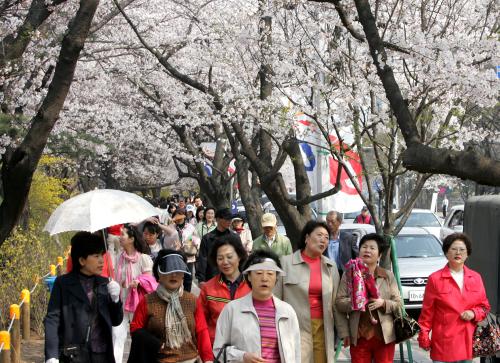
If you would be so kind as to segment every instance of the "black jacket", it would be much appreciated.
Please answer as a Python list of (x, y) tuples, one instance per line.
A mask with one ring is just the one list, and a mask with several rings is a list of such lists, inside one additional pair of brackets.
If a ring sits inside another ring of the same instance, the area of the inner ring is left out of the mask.
[[(45, 329), (45, 359), (59, 358), (61, 349), (68, 345), (85, 343), (86, 334), (92, 313), (92, 307), (82, 286), (77, 272), (73, 271), (56, 279), (50, 297), (47, 314), (44, 321)], [(99, 321), (105, 324), (102, 328), (106, 337), (108, 362), (115, 362), (113, 353), (112, 336), (112, 326), (118, 326), (122, 322), (123, 312), (121, 300), (116, 303), (112, 302), (107, 290), (108, 279), (96, 275), (94, 284), (97, 298), (97, 311), (100, 317)]]
[[(339, 259), (342, 265), (337, 267), (341, 276), (344, 269), (344, 265), (351, 259), (357, 258), (359, 254), (359, 250), (357, 246), (357, 241), (356, 236), (348, 232), (344, 231), (340, 231), (339, 238)], [(323, 254), (334, 262), (336, 262), (328, 254), (328, 247)]]
[(218, 238), (223, 238), (226, 236), (231, 236), (231, 238), (237, 238), (241, 244), (241, 240), (238, 234), (228, 229), (221, 233), (217, 228), (212, 231), (204, 235), (201, 241), (200, 245), (199, 254), (197, 258), (196, 265), (196, 277), (199, 282), (204, 282), (208, 281), (219, 273), (217, 267), (211, 265), (208, 261), (208, 257), (212, 248)]

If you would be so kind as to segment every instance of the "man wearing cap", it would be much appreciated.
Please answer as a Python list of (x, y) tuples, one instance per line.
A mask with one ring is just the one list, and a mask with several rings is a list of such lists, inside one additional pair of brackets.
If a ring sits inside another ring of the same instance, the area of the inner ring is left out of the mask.
[(368, 208), (365, 206), (363, 206), (361, 210), (361, 213), (354, 219), (354, 223), (363, 224), (371, 224), (372, 222), (371, 217), (368, 212)]
[(199, 285), (213, 278), (218, 272), (218, 268), (208, 263), (208, 258), (211, 249), (217, 239), (222, 238), (231, 234), (235, 235), (241, 244), (241, 241), (239, 235), (229, 229), (233, 218), (234, 217), (229, 208), (224, 208), (217, 210), (215, 216), (217, 223), (217, 227), (212, 231), (204, 235), (201, 241), (198, 258), (196, 264), (196, 278), (198, 279)]
[(253, 245), (252, 252), (261, 249), (266, 249), (271, 250), (280, 256), (289, 255), (293, 253), (291, 243), (289, 239), (285, 236), (281, 235), (277, 233), (277, 220), (275, 215), (271, 213), (264, 213), (261, 219), (261, 223), (264, 233), (253, 241)]

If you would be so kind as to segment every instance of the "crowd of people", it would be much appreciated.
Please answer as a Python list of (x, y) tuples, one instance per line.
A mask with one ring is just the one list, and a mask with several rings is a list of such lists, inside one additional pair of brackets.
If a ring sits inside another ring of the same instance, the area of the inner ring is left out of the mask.
[[(225, 356), (228, 362), (261, 363), (334, 362), (335, 342), (342, 339), (344, 347), (349, 347), (352, 361), (358, 363), (387, 363), (393, 361), (395, 346), (394, 318), (401, 311), (402, 301), (394, 274), (378, 265), (387, 246), (385, 239), (376, 234), (367, 234), (358, 242), (353, 235), (339, 230), (343, 215), (335, 210), (328, 213), (325, 221), (309, 221), (303, 229), (294, 253), (290, 240), (277, 232), (277, 219), (273, 213), (264, 213), (261, 219), (262, 234), (254, 239), (242, 216), (233, 214), (230, 209), (205, 207), (200, 196), (186, 201), (183, 197), (162, 207), (157, 215), (139, 223), (109, 227), (105, 233), (78, 232), (72, 239), (68, 273), (57, 278), (52, 291), (45, 321), (45, 357), (47, 363), (68, 362), (122, 362), (127, 336), (133, 337), (128, 362), (213, 362), (217, 356)], [(463, 265), (472, 251), (472, 242), (465, 234), (454, 233), (443, 241), (443, 250), (448, 260), (447, 265), (429, 277), (420, 318), (421, 331), (417, 340), (421, 347), (430, 351), (431, 360), (438, 362), (472, 362), (472, 336), (475, 326), (490, 310), (480, 275)]]

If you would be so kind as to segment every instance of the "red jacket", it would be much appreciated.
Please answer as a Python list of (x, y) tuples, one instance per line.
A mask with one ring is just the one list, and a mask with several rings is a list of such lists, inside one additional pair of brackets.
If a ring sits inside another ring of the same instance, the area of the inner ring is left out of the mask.
[[(430, 356), (432, 360), (442, 361), (472, 360), (472, 348), (473, 334), (477, 323), (485, 318), (490, 309), (485, 290), (481, 277), (478, 273), (464, 266), (464, 275), (463, 294), (451, 275), (449, 267), (445, 265), (443, 269), (437, 271), (430, 275), (425, 290), (423, 305), (419, 320), (421, 330), (418, 340), (422, 348), (431, 348)], [(472, 310), (476, 317), (470, 321), (465, 321), (460, 318), (460, 314), (466, 310)], [(431, 331), (432, 340), (428, 339)]]
[[(216, 326), (218, 318), (224, 307), (231, 301), (230, 292), (226, 284), (222, 279), (222, 275), (220, 273), (202, 285), (200, 293), (197, 302), (204, 313), (208, 327), (211, 342), (214, 343)], [(251, 289), (243, 278), (236, 291), (234, 299), (237, 299), (246, 295), (251, 291)]]

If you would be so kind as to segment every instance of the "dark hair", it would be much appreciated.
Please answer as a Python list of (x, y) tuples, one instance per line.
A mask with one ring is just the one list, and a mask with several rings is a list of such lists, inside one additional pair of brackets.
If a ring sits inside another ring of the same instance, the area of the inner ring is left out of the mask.
[(166, 256), (172, 254), (177, 254), (181, 256), (186, 264), (187, 266), (187, 258), (185, 254), (181, 251), (179, 251), (171, 249), (163, 249), (158, 252), (158, 254), (153, 265), (153, 274), (157, 282), (159, 279), (158, 266), (161, 259)]
[[(249, 256), (247, 260), (242, 269), (243, 271), (247, 269), (247, 268), (251, 266), (262, 262), (267, 258), (269, 258), (275, 261), (278, 267), (281, 268), (281, 263), (279, 257), (276, 253), (271, 250), (262, 249), (258, 249)], [(252, 287), (250, 282), (248, 278), (248, 274), (247, 273), (244, 277), (249, 286)]]
[(201, 196), (199, 195), (197, 195), (193, 197), (193, 201), (197, 199), (200, 199), (201, 201)]
[(203, 206), (199, 206), (201, 207), (198, 207), (195, 213), (195, 215), (197, 222), (201, 222), (203, 219), (204, 218), (199, 218), (199, 215), (200, 211), (205, 211), (205, 207)]
[(242, 268), (247, 259), (248, 255), (239, 237), (235, 233), (231, 233), (226, 235), (214, 238), (214, 243), (211, 248), (209, 253), (208, 260), (212, 266), (217, 267), (217, 253), (219, 248), (226, 245), (232, 246), (236, 252), (240, 260), (239, 265), (240, 272)]
[(136, 227), (130, 224), (124, 224), (123, 229), (125, 232), (129, 237), (134, 239), (134, 248), (140, 253), (147, 254), (151, 254), (149, 246), (144, 242), (141, 235)]
[(375, 241), (377, 245), (379, 252), (379, 257), (388, 248), (387, 244), (384, 238), (385, 237), (383, 237), (376, 233), (370, 233), (365, 235), (361, 238), (361, 239), (359, 243), (359, 249), (361, 249), (362, 245), (368, 241), (371, 240)]
[(79, 262), (79, 258), (81, 257), (85, 259), (90, 255), (97, 254), (103, 254), (105, 250), (104, 240), (97, 235), (87, 232), (81, 231), (76, 233), (71, 239), (71, 252), (70, 254), (74, 270), (79, 271), (82, 267)]
[(302, 251), (305, 249), (306, 245), (306, 239), (307, 235), (311, 234), (314, 230), (318, 228), (322, 228), (326, 229), (327, 233), (329, 230), (327, 224), (323, 221), (318, 221), (310, 220), (312, 221), (308, 221), (302, 230), (300, 238), (298, 245), (298, 248)]
[(153, 234), (160, 234), (161, 230), (159, 226), (158, 225), (148, 221), (144, 223), (143, 232), (146, 231)]
[(462, 233), (453, 233), (449, 235), (443, 240), (442, 249), (445, 254), (446, 254), (453, 243), (458, 240), (463, 241), (466, 247), (467, 251), (467, 255), (470, 256), (472, 252), (472, 242), (471, 240), (466, 234)]
[(167, 207), (167, 211), (169, 214), (173, 213), (172, 211), (173, 209), (177, 209), (176, 205), (172, 203)]
[(213, 210), (214, 212), (214, 216), (215, 218), (215, 213), (216, 211), (214, 207), (206, 207), (205, 209), (204, 218), (203, 216), (203, 221), (206, 222), (206, 215), (209, 210)]

